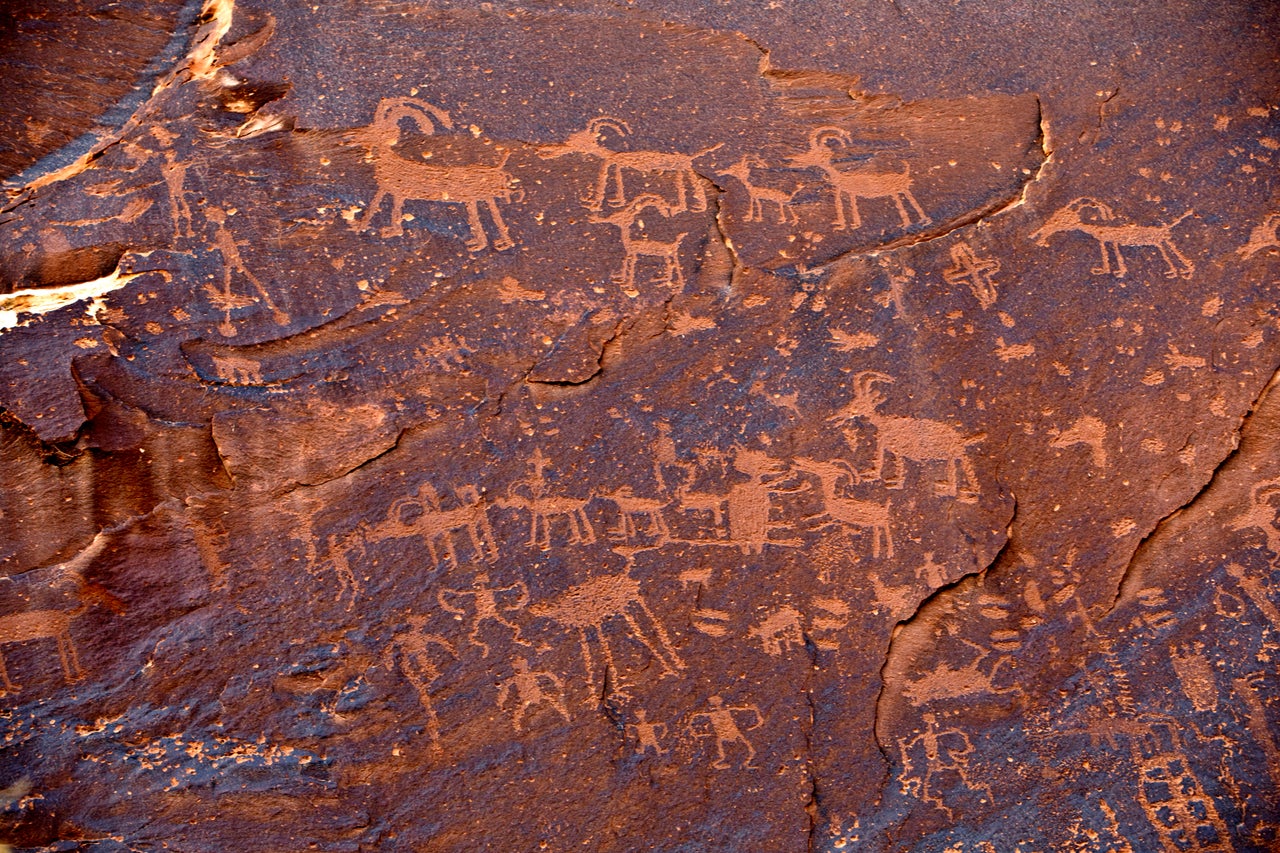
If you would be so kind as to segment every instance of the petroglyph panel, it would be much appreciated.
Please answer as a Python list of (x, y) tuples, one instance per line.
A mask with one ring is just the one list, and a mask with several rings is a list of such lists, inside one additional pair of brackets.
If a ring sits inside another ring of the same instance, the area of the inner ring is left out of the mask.
[[(0, 264), (0, 847), (220, 850), (634, 851), (1264, 851), (1279, 845), (1280, 411), (1277, 333), (1276, 22), (1256, 4), (1138, 4), (1123, 15), (1072, 0), (1059, 16), (1010, 4), (660, 2), (303, 4), (273, 0), (211, 0), (182, 9), (136, 0), (110, 10), (128, 54), (75, 109), (112, 97), (92, 118), (50, 108), (74, 92), (8, 106)], [(14, 13), (19, 56), (64, 55), (43, 33), (99, 34), (106, 23), (70, 7)]]

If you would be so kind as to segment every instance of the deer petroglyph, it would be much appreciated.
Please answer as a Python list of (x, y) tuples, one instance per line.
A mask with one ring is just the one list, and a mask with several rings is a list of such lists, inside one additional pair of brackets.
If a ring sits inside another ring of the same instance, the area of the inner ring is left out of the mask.
[(742, 219), (747, 222), (764, 221), (764, 207), (766, 203), (776, 207), (777, 219), (780, 224), (797, 224), (799, 218), (791, 205), (795, 197), (800, 192), (798, 188), (788, 193), (778, 189), (759, 185), (754, 183), (751, 169), (767, 169), (767, 164), (756, 155), (745, 155), (732, 165), (717, 174), (731, 176), (740, 183), (748, 195), (748, 212)]

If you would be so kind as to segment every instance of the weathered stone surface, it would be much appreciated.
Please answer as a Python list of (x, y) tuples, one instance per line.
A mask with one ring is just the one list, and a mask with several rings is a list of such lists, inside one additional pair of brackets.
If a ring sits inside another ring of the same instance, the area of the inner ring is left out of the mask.
[(0, 233), (0, 457), (0, 652), (3, 656), (3, 840), (32, 849), (1251, 851), (1280, 844), (1280, 718), (1277, 368), (1276, 20), (1255, 4), (916, 8), (916, 3), (799, 4), (783, 9), (690, 2), (333, 4), (215, 0), (201, 10), (137, 6), (183, 47), (179, 59), (116, 75), (151, 95), (32, 167), (36, 147), (14, 154)]

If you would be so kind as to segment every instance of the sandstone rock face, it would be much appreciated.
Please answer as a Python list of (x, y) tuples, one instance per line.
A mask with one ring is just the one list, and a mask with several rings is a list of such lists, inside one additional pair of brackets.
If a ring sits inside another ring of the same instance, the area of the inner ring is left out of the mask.
[[(0, 841), (36, 850), (807, 851), (1266, 851), (1280, 846), (1280, 504), (1278, 88), (1275, 15), (1263, 4), (935, 4), (477, 3), (308, 4), (277, 0), (120, 4), (110, 27), (89, 7), (64, 13), (65, 56), (104, 65), (98, 113), (59, 111), (71, 94), (6, 106), (8, 194), (0, 220), (0, 744)], [(36, 56), (21, 84), (42, 92), (34, 13), (14, 13), (11, 41)]]

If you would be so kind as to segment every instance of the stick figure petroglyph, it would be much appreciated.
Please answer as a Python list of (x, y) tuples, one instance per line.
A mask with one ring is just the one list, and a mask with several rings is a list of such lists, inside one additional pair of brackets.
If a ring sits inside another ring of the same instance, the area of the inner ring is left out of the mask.
[(999, 260), (979, 257), (967, 242), (958, 242), (949, 248), (953, 266), (943, 271), (944, 279), (953, 286), (967, 285), (982, 308), (987, 309), (994, 305), (998, 296), (996, 286), (992, 276), (1000, 270)]
[(745, 155), (731, 166), (720, 171), (719, 174), (733, 177), (742, 185), (748, 196), (748, 212), (743, 218), (744, 222), (764, 221), (763, 211), (765, 203), (776, 206), (778, 222), (782, 224), (797, 224), (799, 218), (790, 205), (801, 188), (795, 189), (788, 193), (778, 189), (758, 185), (753, 182), (751, 170), (767, 168), (767, 164), (757, 155)]
[(955, 774), (966, 788), (975, 792), (985, 792), (988, 803), (995, 801), (989, 785), (971, 780), (968, 767), (969, 757), (975, 750), (967, 734), (958, 728), (939, 729), (936, 714), (926, 712), (923, 716), (926, 729), (912, 738), (900, 738), (898, 743), (902, 759), (902, 782), (905, 793), (911, 794), (945, 812), (949, 818), (954, 816), (953, 811), (946, 803), (941, 793), (935, 790), (934, 782), (938, 775), (949, 772)]
[(621, 285), (623, 292), (630, 296), (637, 296), (636, 275), (640, 260), (644, 258), (656, 259), (662, 266), (661, 277), (654, 281), (660, 286), (684, 287), (684, 280), (679, 256), (682, 243), (688, 232), (678, 234), (674, 239), (660, 240), (646, 235), (644, 222), (640, 217), (646, 209), (653, 209), (663, 218), (668, 218), (681, 210), (672, 208), (660, 197), (650, 192), (635, 197), (629, 204), (609, 214), (591, 214), (590, 218), (593, 222), (610, 224), (618, 229), (624, 252), (624, 259), (622, 269), (613, 276), (613, 280)]
[(465, 247), (475, 253), (490, 245), (479, 212), (479, 205), (483, 203), (488, 211), (497, 234), (491, 246), (500, 252), (515, 245), (498, 208), (498, 202), (517, 203), (523, 200), (523, 190), (517, 186), (518, 180), (505, 169), (511, 151), (503, 151), (496, 165), (471, 164), (442, 166), (406, 159), (395, 152), (394, 147), (400, 140), (400, 123), (405, 120), (411, 120), (420, 132), (431, 136), (437, 128), (452, 130), (453, 124), (447, 113), (434, 105), (414, 98), (385, 98), (379, 103), (373, 123), (357, 132), (356, 136), (369, 150), (373, 162), (377, 191), (361, 219), (352, 226), (359, 231), (367, 230), (386, 198), (391, 198), (391, 221), (382, 233), (384, 237), (403, 235), (403, 207), (406, 200), (463, 204), (467, 212), (469, 232)]
[(433, 751), (441, 752), (438, 720), (431, 701), (430, 686), (442, 674), (432, 654), (432, 648), (442, 649), (456, 659), (456, 648), (444, 638), (425, 631), (427, 616), (416, 615), (408, 617), (409, 629), (395, 634), (391, 643), (384, 652), (384, 661), (390, 670), (396, 667), (396, 654), (399, 654), (399, 668), (414, 688), (427, 714), (427, 729)]
[(549, 672), (529, 669), (529, 662), (521, 657), (513, 660), (514, 674), (502, 682), (498, 688), (497, 703), (499, 708), (505, 710), (513, 696), (517, 704), (512, 707), (512, 724), (517, 732), (522, 731), (524, 723), (539, 705), (548, 705), (560, 715), (568, 724), (571, 720), (564, 698), (563, 684), (560, 678)]
[(617, 684), (617, 672), (605, 625), (611, 619), (622, 619), (629, 630), (629, 634), (645, 646), (662, 669), (664, 677), (676, 675), (685, 665), (675, 650), (664, 626), (648, 606), (635, 579), (626, 571), (598, 576), (570, 588), (552, 601), (531, 605), (529, 609), (533, 615), (549, 619), (578, 633), (591, 696), (587, 701), (589, 705), (598, 699), (595, 676), (596, 665), (589, 638), (593, 634), (601, 649), (607, 678), (609, 672), (615, 673), (611, 683)]
[[(594, 529), (585, 511), (590, 499), (552, 495), (547, 494), (548, 482), (545, 475), (548, 460), (538, 447), (531, 458), (532, 476), (514, 484), (508, 489), (507, 497), (495, 499), (494, 504), (501, 508), (515, 508), (529, 512), (531, 519), (529, 545), (545, 551), (550, 549), (551, 529), (553, 521), (561, 518), (567, 521), (570, 544), (592, 543), (596, 541)], [(515, 490), (519, 487), (524, 487), (528, 493), (523, 495)]]
[[(888, 375), (874, 371), (862, 371), (854, 377), (854, 396), (845, 408), (831, 420), (839, 422), (847, 422), (860, 417), (876, 428), (876, 466), (872, 476), (891, 489), (902, 489), (906, 459), (918, 462), (944, 462), (947, 479), (935, 485), (936, 493), (969, 502), (977, 501), (977, 477), (967, 454), (967, 447), (985, 440), (985, 433), (966, 438), (954, 426), (938, 421), (880, 414), (878, 408), (886, 398), (872, 387), (876, 382), (890, 384), (895, 380)], [(886, 458), (893, 456), (898, 466), (898, 475), (891, 480), (884, 477)], [(965, 489), (958, 488), (961, 473), (965, 479)]]
[[(923, 211), (911, 191), (913, 184), (909, 164), (904, 163), (901, 172), (879, 172), (867, 167), (842, 171), (836, 167), (833, 141), (846, 146), (852, 142), (850, 134), (842, 128), (828, 126), (815, 129), (809, 134), (809, 151), (790, 157), (790, 163), (797, 168), (815, 168), (821, 171), (832, 188), (835, 198), (835, 216), (833, 224), (836, 230), (857, 229), (863, 225), (858, 207), (858, 199), (891, 198), (896, 206), (903, 227), (911, 225), (907, 204), (915, 214), (919, 224), (929, 224), (931, 220)], [(849, 213), (848, 222), (845, 215), (846, 207)]]
[[(609, 201), (614, 206), (627, 205), (622, 176), (627, 170), (647, 175), (672, 175), (677, 196), (676, 208), (680, 210), (703, 211), (707, 205), (706, 193), (693, 162), (720, 148), (723, 143), (689, 154), (648, 151), (616, 151), (604, 145), (604, 131), (609, 130), (621, 139), (631, 135), (631, 127), (627, 122), (613, 117), (601, 116), (591, 120), (585, 129), (571, 133), (564, 143), (542, 146), (538, 155), (545, 159), (554, 159), (573, 154), (600, 159), (601, 165), (596, 187), (583, 201), (595, 212), (603, 211), (610, 178), (614, 183), (615, 190)], [(687, 203), (692, 194), (693, 206)]]
[(169, 195), (171, 217), (173, 222), (175, 239), (194, 236), (192, 228), (192, 213), (186, 198), (185, 184), (188, 167), (186, 163), (179, 159), (171, 145), (178, 136), (159, 125), (151, 127), (151, 134), (161, 144), (164, 163), (159, 167)]
[[(1167, 265), (1166, 278), (1189, 277), (1195, 272), (1194, 264), (1178, 250), (1172, 239), (1171, 230), (1194, 212), (1189, 210), (1170, 223), (1151, 226), (1141, 226), (1130, 224), (1112, 224), (1116, 216), (1109, 206), (1092, 198), (1082, 197), (1074, 200), (1052, 214), (1043, 226), (1029, 236), (1039, 245), (1048, 246), (1049, 237), (1062, 232), (1077, 231), (1093, 238), (1099, 243), (1103, 264), (1090, 270), (1095, 274), (1113, 274), (1122, 279), (1128, 272), (1120, 247), (1155, 247)], [(1086, 220), (1086, 211), (1091, 211), (1096, 221)], [(1112, 256), (1115, 262), (1113, 270)]]
[(239, 251), (240, 245), (228, 227), (226, 212), (214, 204), (203, 208), (205, 217), (216, 226), (211, 246), (221, 254), (223, 261), (223, 286), (220, 291), (212, 283), (206, 284), (205, 289), (212, 304), (224, 313), (224, 319), (218, 328), (220, 333), (226, 337), (234, 337), (238, 333), (231, 321), (231, 311), (255, 304), (256, 300), (252, 297), (235, 295), (230, 288), (233, 274), (238, 273), (252, 284), (264, 303), (271, 311), (275, 322), (282, 327), (290, 322), (290, 316), (278, 308), (261, 282), (246, 266)]
[[(726, 706), (720, 696), (711, 696), (708, 700), (709, 711), (692, 714), (689, 719), (688, 730), (693, 737), (714, 737), (716, 741), (717, 759), (711, 766), (715, 769), (728, 769), (732, 766), (728, 760), (729, 755), (727, 748), (733, 746), (740, 747), (746, 751), (746, 759), (741, 765), (742, 769), (751, 768), (756, 753), (754, 748), (736, 721), (734, 715), (751, 715), (755, 721), (745, 729), (750, 732), (763, 726), (764, 719), (758, 707), (754, 705)], [(699, 731), (699, 720), (706, 720), (707, 728), (703, 731)]]
[(636, 741), (635, 754), (644, 755), (647, 751), (652, 750), (659, 756), (667, 754), (668, 750), (662, 748), (659, 741), (664, 737), (667, 727), (664, 723), (650, 722), (646, 720), (646, 712), (642, 707), (636, 710), (636, 721), (625, 725), (626, 733), (632, 735)]
[[(482, 657), (489, 657), (489, 646), (480, 639), (479, 633), (483, 622), (494, 621), (512, 630), (514, 642), (531, 647), (530, 643), (523, 638), (517, 625), (502, 615), (503, 612), (518, 613), (527, 605), (529, 598), (527, 586), (521, 581), (502, 588), (491, 586), (488, 572), (478, 572), (474, 583), (468, 590), (442, 589), (437, 594), (437, 599), (443, 609), (461, 618), (466, 616), (468, 610), (457, 602), (468, 598), (472, 600), (473, 619), (468, 640), (482, 649)], [(510, 603), (500, 602), (513, 597)]]

